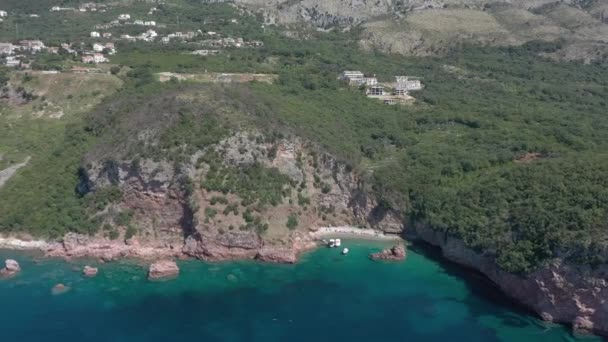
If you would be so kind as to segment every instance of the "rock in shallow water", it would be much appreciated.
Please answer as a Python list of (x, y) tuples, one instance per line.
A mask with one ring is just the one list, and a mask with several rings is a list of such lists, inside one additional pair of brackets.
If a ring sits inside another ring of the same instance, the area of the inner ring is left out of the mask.
[(69, 291), (70, 289), (69, 287), (61, 283), (60, 283), (58, 284), (57, 284), (52, 288), (51, 293), (54, 295), (58, 295), (63, 294)]
[(158, 261), (150, 265), (148, 276), (149, 280), (154, 280), (170, 278), (175, 277), (179, 275), (179, 269), (175, 261), (169, 260), (161, 260), (163, 261)]
[(388, 260), (395, 261), (404, 260), (406, 257), (406, 251), (404, 245), (396, 245), (386, 249), (380, 252), (370, 254), (370, 258), (373, 260)]
[(12, 276), (21, 271), (21, 269), (17, 261), (11, 259), (7, 259), (5, 262), (5, 267), (1, 269), (0, 270), (0, 276), (7, 277)]
[(83, 270), (83, 275), (85, 275), (87, 277), (92, 277), (96, 276), (98, 272), (98, 268), (96, 268), (86, 265)]

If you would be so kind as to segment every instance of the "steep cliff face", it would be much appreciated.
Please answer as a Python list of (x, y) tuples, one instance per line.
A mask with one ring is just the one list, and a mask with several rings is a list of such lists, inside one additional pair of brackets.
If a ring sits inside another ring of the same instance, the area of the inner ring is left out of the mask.
[[(402, 218), (395, 212), (379, 205), (366, 189), (363, 181), (345, 165), (298, 139), (270, 139), (256, 132), (240, 132), (231, 135), (220, 142), (192, 155), (185, 161), (171, 163), (166, 160), (143, 159), (114, 161), (91, 161), (83, 171), (79, 188), (82, 193), (96, 192), (111, 188), (118, 188), (123, 195), (118, 202), (110, 205), (98, 214), (106, 223), (116, 228), (124, 239), (137, 239), (137, 244), (133, 248), (151, 247), (180, 249), (184, 255), (207, 260), (246, 259), (257, 258), (270, 261), (295, 262), (299, 252), (310, 248), (315, 244), (308, 235), (309, 230), (326, 226), (352, 226), (371, 227), (398, 234), (402, 228)], [(124, 221), (125, 214), (129, 212), (130, 222)], [(100, 238), (109, 233), (102, 232)]]
[(572, 325), (575, 330), (583, 332), (595, 332), (604, 335), (608, 335), (608, 266), (604, 265), (595, 269), (587, 266), (572, 265), (557, 259), (525, 277), (512, 274), (501, 270), (489, 257), (471, 250), (460, 240), (434, 230), (423, 224), (417, 224), (414, 229), (417, 237), (433, 245), (440, 247), (444, 256), (454, 262), (479, 271), (485, 275), (491, 280), (506, 294), (535, 311), (545, 320), (568, 324)]

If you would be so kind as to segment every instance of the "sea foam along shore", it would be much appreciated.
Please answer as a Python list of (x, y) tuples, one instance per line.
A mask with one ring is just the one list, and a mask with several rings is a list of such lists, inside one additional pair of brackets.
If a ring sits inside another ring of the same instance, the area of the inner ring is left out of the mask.
[(350, 226), (339, 226), (335, 227), (321, 227), (316, 230), (309, 233), (312, 238), (317, 240), (323, 238), (333, 236), (339, 236), (352, 237), (364, 239), (394, 240), (399, 240), (402, 238), (397, 235), (392, 235), (386, 234), (379, 230), (359, 228)]

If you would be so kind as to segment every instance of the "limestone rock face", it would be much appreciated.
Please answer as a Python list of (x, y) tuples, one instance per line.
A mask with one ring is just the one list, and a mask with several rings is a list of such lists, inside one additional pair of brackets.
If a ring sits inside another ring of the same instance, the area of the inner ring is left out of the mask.
[(16, 274), (21, 271), (21, 269), (17, 261), (11, 259), (7, 259), (5, 262), (5, 267), (2, 269), (0, 269), (0, 276), (7, 277), (12, 276)]
[(86, 265), (83, 270), (83, 274), (87, 277), (92, 277), (96, 276), (98, 272), (98, 268), (96, 268)]
[(148, 276), (149, 280), (154, 280), (165, 279), (175, 277), (179, 275), (179, 269), (175, 261), (169, 260), (162, 260), (154, 263), (150, 265)]
[(398, 261), (406, 259), (406, 251), (404, 245), (396, 245), (386, 249), (380, 252), (370, 254), (370, 258), (373, 260), (385, 260)]

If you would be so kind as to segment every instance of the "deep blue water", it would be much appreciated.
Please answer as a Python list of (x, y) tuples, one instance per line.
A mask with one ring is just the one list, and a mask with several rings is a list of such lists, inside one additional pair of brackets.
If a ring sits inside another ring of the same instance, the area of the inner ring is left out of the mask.
[[(557, 325), (548, 325), (514, 307), (481, 278), (468, 275), (454, 267), (443, 265), (423, 253), (409, 251), (407, 261), (399, 263), (375, 263), (368, 260), (367, 254), (385, 246), (378, 242), (346, 241), (351, 253), (342, 257), (338, 249), (321, 249), (305, 256), (299, 265), (277, 265), (248, 262), (209, 264), (194, 261), (180, 262), (181, 274), (179, 278), (164, 282), (148, 282), (144, 265), (128, 262), (97, 265), (100, 269), (99, 276), (89, 279), (81, 276), (80, 271), (85, 261), (67, 263), (9, 251), (0, 251), (0, 260), (10, 257), (19, 260), (23, 270), (16, 278), (0, 280), (0, 341), (130, 341), (308, 341), (388, 341), (575, 341), (567, 328)], [(56, 283), (63, 283), (71, 288), (62, 295), (52, 295), (51, 290)]]

